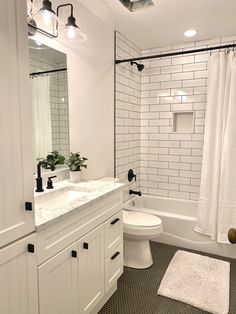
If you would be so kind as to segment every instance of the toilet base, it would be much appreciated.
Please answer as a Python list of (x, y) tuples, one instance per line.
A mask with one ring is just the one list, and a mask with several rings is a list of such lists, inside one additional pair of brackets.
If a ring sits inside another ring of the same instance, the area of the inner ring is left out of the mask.
[(124, 239), (124, 265), (131, 268), (142, 269), (144, 269), (150, 267), (153, 263), (152, 255), (151, 253), (149, 240), (130, 240)]

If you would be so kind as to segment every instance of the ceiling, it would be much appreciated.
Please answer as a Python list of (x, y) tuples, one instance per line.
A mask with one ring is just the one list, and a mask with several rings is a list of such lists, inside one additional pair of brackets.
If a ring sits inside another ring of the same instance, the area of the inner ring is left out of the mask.
[(194, 40), (204, 40), (219, 37), (236, 35), (236, 0), (153, 0), (155, 6), (135, 12), (131, 12), (122, 5), (119, 0), (78, 0), (85, 6), (96, 15), (105, 22), (113, 26), (142, 49), (185, 43), (193, 41), (193, 38), (185, 38), (183, 32), (188, 29), (196, 29), (198, 33)]

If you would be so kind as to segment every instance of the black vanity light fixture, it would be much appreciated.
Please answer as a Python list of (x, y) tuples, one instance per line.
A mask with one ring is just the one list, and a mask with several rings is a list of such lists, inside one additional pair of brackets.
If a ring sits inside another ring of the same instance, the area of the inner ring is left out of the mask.
[(73, 5), (70, 3), (66, 3), (68, 4), (63, 4), (58, 6), (57, 9), (57, 15), (59, 18), (59, 10), (64, 7), (69, 6), (70, 8), (70, 15), (67, 19), (67, 23), (64, 25), (59, 29), (60, 35), (59, 35), (61, 40), (67, 40), (78, 42), (82, 42), (87, 40), (87, 37), (76, 24), (76, 20), (73, 14)]
[[(34, 36), (38, 32), (47, 36), (51, 38), (57, 38), (62, 41), (66, 41), (81, 42), (87, 40), (87, 37), (76, 24), (76, 20), (73, 14), (73, 5), (70, 3), (63, 4), (58, 6), (56, 12), (56, 14), (52, 8), (52, 2), (48, 0), (43, 0), (42, 6), (39, 10), (35, 8), (33, 4), (33, 0), (28, 0), (28, 36)], [(70, 7), (70, 14), (68, 18), (66, 24), (58, 17), (62, 7)]]

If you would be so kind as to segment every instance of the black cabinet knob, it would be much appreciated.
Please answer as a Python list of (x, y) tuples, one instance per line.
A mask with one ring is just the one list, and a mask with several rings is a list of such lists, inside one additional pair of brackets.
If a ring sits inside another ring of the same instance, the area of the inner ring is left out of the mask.
[(84, 242), (83, 244), (83, 248), (86, 249), (88, 249), (88, 243)]
[(32, 244), (28, 244), (27, 247), (28, 252), (30, 253), (34, 253), (35, 251), (34, 245)]
[(71, 255), (73, 258), (77, 258), (77, 251), (73, 250), (72, 249)]
[(109, 224), (113, 225), (117, 223), (117, 222), (121, 220), (118, 218), (115, 219)]
[(25, 202), (25, 210), (28, 211), (32, 211), (33, 210), (32, 207), (32, 203), (30, 202)]

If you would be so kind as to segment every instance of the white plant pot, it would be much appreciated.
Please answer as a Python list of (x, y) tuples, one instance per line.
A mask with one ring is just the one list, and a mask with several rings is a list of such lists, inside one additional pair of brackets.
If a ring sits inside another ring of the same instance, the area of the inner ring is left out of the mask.
[(81, 171), (70, 171), (70, 182), (74, 183), (82, 181), (81, 180)]

